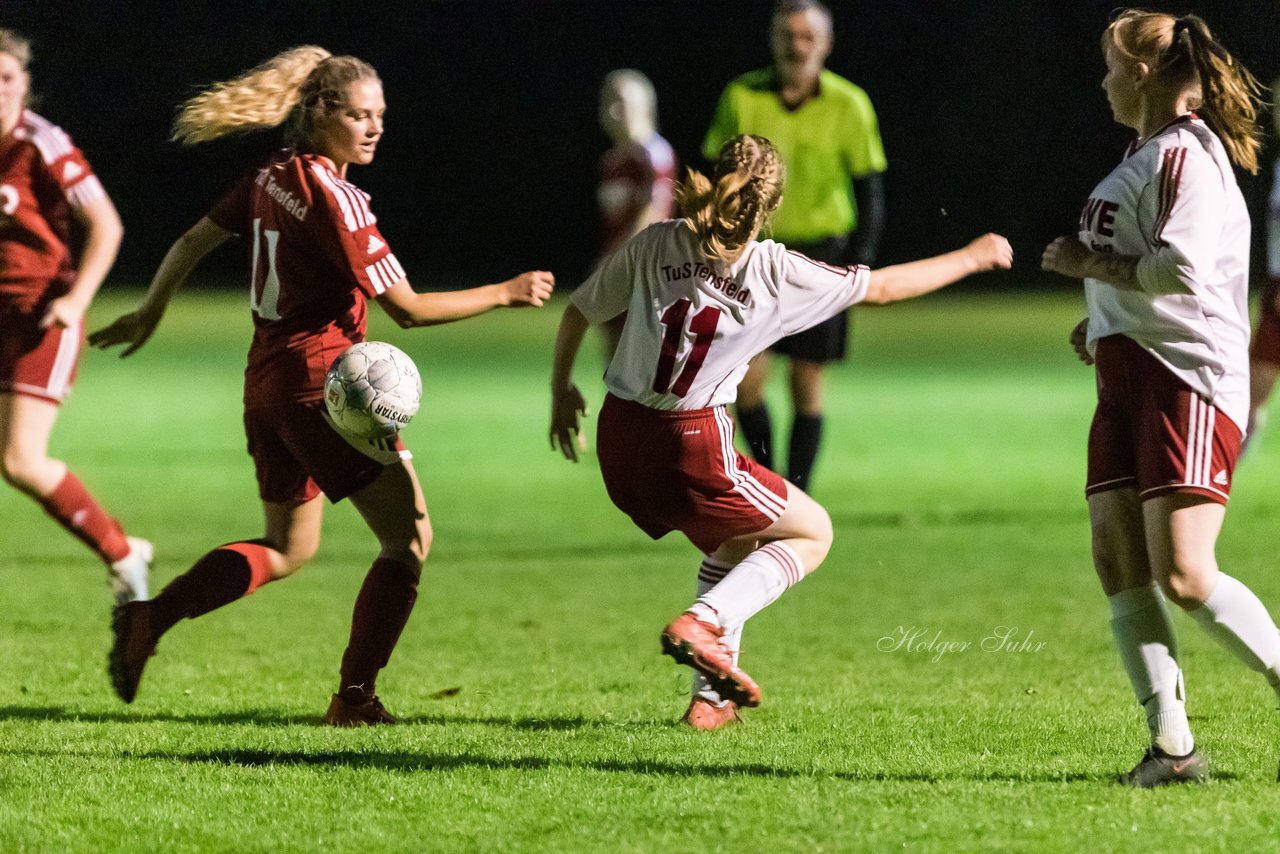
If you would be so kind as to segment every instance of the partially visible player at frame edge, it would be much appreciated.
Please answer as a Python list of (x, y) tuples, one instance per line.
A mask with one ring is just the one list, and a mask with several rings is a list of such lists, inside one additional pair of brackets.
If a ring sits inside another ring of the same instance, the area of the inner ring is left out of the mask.
[[(602, 223), (601, 258), (606, 257), (648, 225), (671, 218), (674, 213), (674, 187), (677, 165), (675, 153), (669, 143), (657, 131), (657, 93), (647, 76), (634, 69), (617, 69), (606, 75), (601, 87), (599, 120), (602, 128), (610, 138), (612, 146), (601, 158), (598, 200)], [(620, 317), (602, 326), (604, 363), (612, 360), (625, 317)]]
[(173, 295), (204, 256), (235, 234), (251, 239), (250, 306), (256, 328), (246, 370), (244, 423), (266, 519), (263, 538), (229, 543), (209, 552), (151, 601), (117, 609), (109, 669), (116, 692), (128, 703), (134, 698), (145, 665), (160, 637), (182, 619), (198, 617), (296, 571), (315, 554), (320, 541), (323, 500), (351, 499), (381, 546), (356, 600), (349, 643), (341, 661), (339, 689), (328, 708), (327, 722), (338, 726), (395, 723), (374, 692), (377, 674), (386, 665), (416, 600), (420, 573), (432, 536), (426, 505), (407, 451), (400, 441), (370, 442), (340, 435), (326, 420), (322, 397), (326, 370), (337, 355), (365, 337), (366, 299), (372, 299), (399, 325), (406, 328), (457, 321), (502, 306), (541, 306), (554, 287), (550, 273), (532, 271), (502, 283), (449, 293), (415, 293), (377, 227), (367, 194), (345, 179), (349, 166), (370, 164), (383, 132), (385, 101), (376, 70), (360, 60), (307, 45), (287, 51), (229, 82), (216, 84), (184, 104), (175, 125), (174, 138), (190, 145), (248, 129), (286, 125), (290, 147), (240, 180), (214, 208), (173, 244), (158, 270), (142, 306), (90, 337), (96, 347), (125, 344), (124, 356), (140, 348), (153, 333)]
[(828, 513), (802, 490), (733, 448), (734, 423), (727, 413), (750, 359), (781, 337), (806, 329), (858, 302), (887, 303), (924, 294), (976, 272), (1011, 265), (1013, 253), (1004, 237), (985, 235), (959, 251), (879, 270), (823, 264), (758, 235), (782, 197), (783, 172), (777, 151), (766, 138), (743, 134), (723, 144), (710, 179), (692, 170), (676, 192), (682, 218), (652, 225), (611, 256), (572, 296), (558, 333), (552, 379), (551, 446), (575, 462), (583, 400), (570, 375), (586, 328), (627, 312), (620, 344), (605, 376), (608, 393), (598, 420), (598, 454), (605, 485), (613, 502), (653, 539), (678, 529), (704, 554), (698, 573), (698, 600), (664, 629), (661, 640), (666, 654), (695, 669), (694, 696), (683, 720), (697, 729), (712, 730), (738, 720), (737, 707), (759, 705), (760, 688), (737, 664), (743, 624), (823, 562), (833, 539)]
[(1043, 253), (1042, 267), (1084, 281), (1088, 315), (1069, 336), (1082, 361), (1097, 366), (1098, 401), (1088, 441), (1087, 494), (1096, 571), (1111, 605), (1113, 635), (1136, 696), (1146, 713), (1152, 746), (1120, 782), (1137, 787), (1206, 779), (1210, 771), (1189, 730), (1178, 651), (1166, 597), (1280, 693), (1280, 633), (1263, 603), (1241, 582), (1219, 571), (1215, 553), (1249, 404), (1247, 281), (1251, 223), (1231, 165), (1257, 171), (1257, 81), (1219, 45), (1202, 19), (1128, 10), (1117, 15), (1101, 38), (1107, 71), (1102, 83), (1115, 120), (1138, 133), (1118, 166), (1093, 190), (1081, 216), (1079, 237), (1058, 237)]
[[(1261, 292), (1259, 302), (1259, 318), (1250, 351), (1250, 399), (1245, 444), (1252, 442), (1265, 420), (1264, 408), (1280, 375), (1280, 158), (1273, 167), (1273, 182), (1269, 198), (1267, 228), (1267, 268), (1268, 280)], [(1273, 103), (1271, 114), (1276, 133), (1280, 136), (1280, 107), (1274, 103), (1280, 96), (1280, 78), (1272, 83), (1271, 94)]]
[[(38, 502), (52, 518), (91, 548), (106, 564), (117, 604), (145, 597), (152, 546), (148, 541), (126, 536), (119, 523), (102, 508), (64, 462), (48, 457), (48, 442), (61, 405), (74, 381), (82, 342), (84, 314), (115, 259), (124, 232), (112, 202), (85, 158), (63, 130), (28, 109), (30, 43), (16, 32), (0, 28), (0, 472), (6, 482)], [(83, 246), (78, 259), (72, 257), (73, 223), (83, 227)]]
[[(702, 148), (705, 157), (712, 160), (725, 140), (742, 133), (755, 133), (773, 141), (789, 174), (787, 195), (770, 228), (770, 237), (816, 260), (834, 264), (873, 264), (885, 220), (883, 177), (887, 165), (874, 108), (864, 90), (824, 67), (833, 45), (833, 22), (830, 10), (816, 0), (781, 0), (776, 7), (769, 32), (773, 66), (749, 72), (730, 82), (722, 94)], [(773, 353), (789, 359), (789, 390), (793, 412), (786, 457), (786, 478), (808, 491), (824, 428), (823, 384), (827, 366), (845, 359), (851, 318), (843, 312), (799, 334), (786, 336), (753, 361), (738, 390), (737, 414), (743, 436), (757, 462), (774, 468), (773, 426), (764, 395)]]

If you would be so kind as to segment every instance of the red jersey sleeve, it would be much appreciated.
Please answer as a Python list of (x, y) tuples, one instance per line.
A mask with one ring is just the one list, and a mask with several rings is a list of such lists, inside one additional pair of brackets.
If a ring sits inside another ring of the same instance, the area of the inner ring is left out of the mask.
[(243, 235), (250, 232), (248, 218), (251, 212), (250, 195), (254, 178), (254, 174), (246, 174), (239, 179), (214, 207), (207, 213), (207, 217), (216, 225), (237, 235)]
[(37, 149), (50, 178), (73, 208), (79, 208), (106, 197), (106, 192), (81, 151), (73, 143), (68, 135), (59, 127), (29, 114), (32, 124), (31, 141)]
[(316, 244), (330, 255), (335, 264), (351, 273), (351, 282), (368, 297), (374, 298), (385, 292), (405, 276), (405, 272), (376, 226), (376, 219), (369, 207), (369, 196), (358, 188), (335, 175), (321, 164), (312, 163), (312, 174), (318, 179), (319, 188), (315, 195), (316, 208), (323, 207), (327, 215), (307, 219), (309, 224), (314, 222)]

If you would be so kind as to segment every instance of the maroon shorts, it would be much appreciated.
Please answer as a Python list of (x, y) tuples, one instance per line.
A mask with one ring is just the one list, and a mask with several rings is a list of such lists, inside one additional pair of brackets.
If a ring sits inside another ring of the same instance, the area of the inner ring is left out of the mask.
[(22, 312), (12, 308), (0, 307), (0, 392), (26, 395), (60, 403), (66, 397), (76, 376), (79, 355), (83, 340), (83, 324), (65, 328), (55, 326), (48, 329), (39, 329), (40, 315)]
[(709, 554), (729, 538), (764, 530), (787, 508), (788, 486), (780, 476), (737, 452), (733, 446), (734, 423), (723, 407), (686, 411), (661, 411), (608, 395), (601, 409), (598, 424), (598, 456), (606, 488), (613, 502), (654, 540), (675, 529), (683, 533), (702, 551)]
[(248, 450), (253, 459), (261, 500), (275, 503), (306, 502), (323, 493), (333, 502), (340, 501), (372, 483), (388, 463), (388, 458), (408, 457), (400, 438), (395, 435), (364, 452), (332, 428), (326, 418), (323, 401), (249, 409), (243, 414)]
[(1260, 312), (1257, 328), (1252, 342), (1251, 351), (1252, 358), (1259, 361), (1280, 365), (1280, 312), (1275, 304), (1280, 297), (1280, 280), (1270, 280), (1262, 290), (1260, 301)]
[(1199, 494), (1219, 503), (1227, 503), (1242, 432), (1228, 417), (1190, 388), (1146, 350), (1125, 335), (1113, 335), (1099, 340), (1096, 352), (1098, 402), (1089, 436), (1086, 496), (1120, 488), (1136, 488), (1143, 500), (1175, 492)]

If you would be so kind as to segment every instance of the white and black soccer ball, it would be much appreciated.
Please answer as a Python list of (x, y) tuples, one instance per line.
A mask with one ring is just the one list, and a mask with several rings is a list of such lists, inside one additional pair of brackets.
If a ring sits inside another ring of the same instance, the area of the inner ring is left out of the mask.
[(365, 341), (351, 346), (333, 362), (327, 374), (325, 385), (325, 402), (329, 415), (340, 428), (362, 439), (379, 439), (391, 436), (407, 425), (419, 409), (422, 390), (421, 378), (414, 362), (401, 350), (385, 342)]

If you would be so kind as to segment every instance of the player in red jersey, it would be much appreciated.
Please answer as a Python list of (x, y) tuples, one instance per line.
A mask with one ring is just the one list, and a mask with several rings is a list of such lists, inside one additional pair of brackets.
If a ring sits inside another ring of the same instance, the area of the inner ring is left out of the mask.
[(1249, 215), (1232, 166), (1257, 172), (1257, 85), (1251, 74), (1218, 43), (1202, 19), (1125, 9), (1101, 36), (1107, 72), (1102, 83), (1115, 121), (1137, 132), (1120, 163), (1094, 188), (1082, 212), (1077, 236), (1057, 238), (1043, 253), (1042, 267), (1082, 281), (1089, 314), (1070, 336), (1080, 359), (1096, 365), (1097, 403), (1089, 435), (1086, 488), (1095, 568), (1111, 608), (1113, 636), (1137, 700), (1144, 710), (1151, 740), (1143, 757), (1119, 782), (1141, 788), (1207, 779), (1209, 770), (1189, 726), (1179, 651), (1166, 601), (1184, 610), (1206, 633), (1280, 692), (1280, 633), (1267, 608), (1245, 584), (1220, 570), (1215, 553), (1249, 405), (1248, 338)]
[[(676, 158), (672, 147), (657, 131), (657, 110), (656, 93), (650, 79), (635, 69), (617, 69), (605, 76), (600, 95), (600, 123), (613, 145), (601, 158), (598, 198), (603, 228), (601, 258), (606, 257), (648, 225), (674, 216), (674, 186), (676, 174)], [(608, 362), (615, 352), (626, 316), (621, 316), (602, 325), (604, 340), (604, 362)]]
[[(123, 233), (118, 213), (85, 158), (61, 129), (26, 108), (30, 83), (27, 67), (30, 57), (29, 42), (13, 31), (0, 29), (0, 471), (5, 481), (38, 502), (51, 517), (84, 542), (107, 564), (117, 604), (145, 597), (152, 544), (126, 536), (118, 522), (106, 513), (64, 462), (48, 457), (48, 441), (60, 407), (74, 380), (83, 334), (83, 316), (115, 258)], [(72, 223), (84, 226), (84, 244), (78, 263), (71, 251)]]
[(762, 137), (741, 134), (721, 146), (712, 181), (693, 171), (677, 193), (684, 219), (652, 224), (611, 256), (573, 295), (557, 339), (552, 381), (551, 446), (575, 461), (583, 400), (570, 375), (587, 325), (627, 314), (622, 336), (605, 378), (609, 393), (599, 415), (599, 461), (610, 498), (654, 539), (679, 529), (704, 555), (698, 574), (698, 600), (662, 632), (665, 653), (695, 669), (694, 696), (683, 720), (692, 727), (711, 731), (737, 720), (737, 706), (757, 706), (761, 691), (737, 663), (743, 624), (822, 563), (833, 539), (827, 511), (799, 488), (733, 449), (734, 424), (727, 411), (752, 358), (782, 337), (811, 327), (859, 302), (885, 303), (924, 294), (977, 271), (1010, 266), (1013, 254), (1005, 238), (990, 234), (953, 253), (879, 270), (822, 264), (771, 240), (755, 240), (781, 199), (782, 167), (774, 146)]
[(366, 299), (372, 299), (403, 328), (448, 323), (503, 306), (541, 306), (554, 286), (550, 273), (530, 272), (501, 283), (450, 293), (415, 293), (376, 225), (367, 195), (346, 180), (348, 166), (370, 164), (383, 131), (385, 105), (381, 83), (374, 69), (358, 59), (307, 46), (287, 51), (229, 82), (215, 85), (183, 105), (174, 137), (189, 145), (241, 130), (287, 124), (288, 149), (235, 185), (228, 195), (170, 248), (140, 308), (90, 336), (94, 346), (126, 345), (127, 356), (148, 341), (171, 298), (203, 256), (234, 235), (247, 238), (253, 247), (249, 295), (255, 330), (246, 368), (244, 422), (264, 509), (265, 531), (260, 539), (233, 542), (209, 552), (151, 601), (117, 608), (109, 666), (115, 690), (127, 703), (133, 700), (145, 664), (160, 637), (182, 619), (200, 616), (298, 570), (319, 546), (323, 500), (350, 498), (381, 545), (355, 604), (350, 640), (341, 662), (341, 680), (326, 717), (333, 726), (395, 723), (374, 692), (376, 676), (386, 664), (415, 603), (420, 573), (432, 536), (424, 498), (408, 454), (399, 440), (378, 446), (341, 436), (327, 422), (322, 396), (325, 372), (333, 358), (365, 335)]
[[(1266, 258), (1268, 279), (1262, 290), (1259, 300), (1259, 316), (1250, 349), (1250, 399), (1245, 443), (1250, 442), (1265, 420), (1264, 408), (1280, 375), (1280, 159), (1273, 166), (1273, 182), (1269, 198), (1267, 228), (1267, 251)], [(1272, 108), (1272, 116), (1276, 132), (1280, 135), (1280, 110)], [(1280, 78), (1272, 84), (1272, 97), (1280, 96)]]

